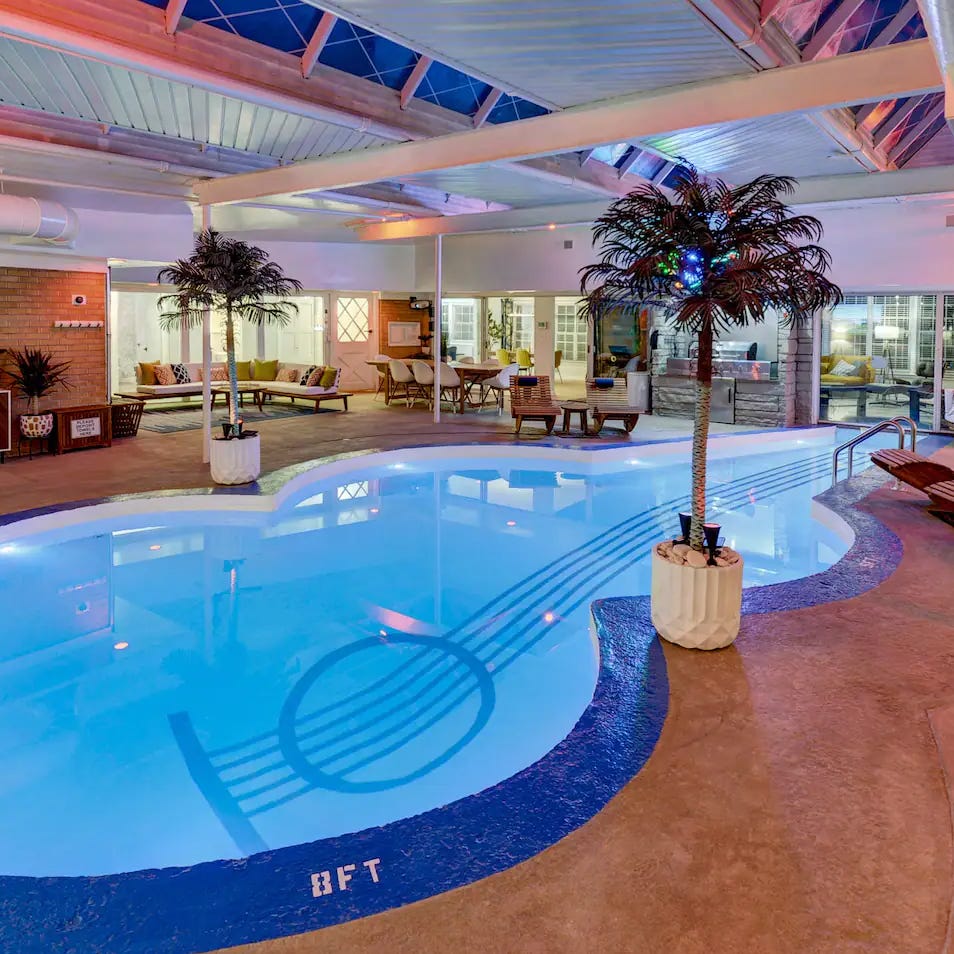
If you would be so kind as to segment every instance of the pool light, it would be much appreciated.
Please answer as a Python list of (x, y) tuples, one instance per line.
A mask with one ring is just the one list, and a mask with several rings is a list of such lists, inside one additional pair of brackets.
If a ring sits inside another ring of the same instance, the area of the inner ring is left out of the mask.
[(129, 645), (129, 643), (125, 641), (120, 641), (113, 645), (114, 650), (121, 651), (127, 649)]
[(376, 514), (380, 513), (379, 508), (373, 507), (375, 508), (370, 508), (369, 512), (372, 514)]
[(543, 621), (548, 624), (553, 623), (555, 619), (555, 615), (552, 611), (548, 611), (543, 614)]
[(149, 550), (152, 551), (157, 551), (161, 550), (161, 545), (155, 544), (154, 545), (150, 545)]
[(515, 520), (510, 520), (506, 522), (506, 526), (509, 527), (514, 527), (517, 525)]

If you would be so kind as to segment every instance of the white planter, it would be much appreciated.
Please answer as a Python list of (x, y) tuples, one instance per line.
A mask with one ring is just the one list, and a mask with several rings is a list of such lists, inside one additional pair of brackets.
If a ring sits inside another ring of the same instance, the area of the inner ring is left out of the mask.
[(652, 559), (651, 608), (652, 623), (663, 638), (684, 647), (707, 650), (723, 648), (733, 642), (740, 629), (743, 567), (742, 559), (730, 566), (696, 568), (686, 565), (676, 565), (660, 555), (654, 546)]
[(260, 473), (260, 438), (258, 434), (240, 439), (225, 440), (213, 438), (211, 442), (210, 458), (211, 474), (215, 483), (231, 485), (248, 483), (257, 479)]
[(25, 438), (34, 439), (46, 438), (52, 433), (54, 421), (53, 414), (48, 412), (36, 414), (20, 414), (19, 422), (21, 433)]

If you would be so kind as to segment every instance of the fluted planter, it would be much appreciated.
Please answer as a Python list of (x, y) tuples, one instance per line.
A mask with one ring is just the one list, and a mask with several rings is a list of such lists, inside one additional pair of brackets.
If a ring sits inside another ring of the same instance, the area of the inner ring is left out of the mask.
[(687, 648), (709, 650), (722, 648), (732, 643), (738, 634), (741, 620), (743, 562), (741, 557), (732, 566), (694, 567), (687, 564), (677, 565), (660, 555), (654, 546), (652, 555), (651, 620), (659, 635), (668, 641)]
[(210, 456), (211, 475), (216, 484), (235, 485), (249, 483), (256, 480), (260, 473), (260, 439), (257, 433), (234, 439), (215, 438), (211, 441)]

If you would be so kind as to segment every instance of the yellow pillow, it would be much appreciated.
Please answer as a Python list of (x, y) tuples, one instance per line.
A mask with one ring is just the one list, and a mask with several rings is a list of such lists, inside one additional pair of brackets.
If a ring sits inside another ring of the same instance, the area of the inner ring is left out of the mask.
[(238, 381), (248, 381), (252, 380), (251, 361), (236, 361), (236, 372)]
[(323, 371), (318, 385), (323, 388), (328, 388), (334, 385), (338, 370), (333, 367), (326, 367)]
[(155, 371), (160, 362), (150, 362), (146, 363), (139, 363), (140, 375), (142, 385), (156, 385), (157, 381)]
[(254, 358), (251, 363), (251, 376), (250, 380), (261, 381), (275, 381), (278, 373), (278, 360), (263, 361)]

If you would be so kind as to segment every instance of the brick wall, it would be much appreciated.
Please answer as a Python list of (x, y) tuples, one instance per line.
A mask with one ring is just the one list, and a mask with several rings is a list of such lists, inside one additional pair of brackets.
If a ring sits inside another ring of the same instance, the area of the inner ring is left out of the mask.
[[(105, 345), (105, 328), (81, 329), (58, 329), (53, 327), (56, 320), (73, 320), (106, 321), (106, 276), (102, 273), (0, 267), (0, 349), (40, 348), (52, 352), (57, 360), (70, 362), (69, 390), (57, 389), (40, 401), (41, 409), (103, 402), (107, 396), (107, 379)], [(17, 397), (13, 405), (13, 418), (27, 410), (27, 402)], [(73, 306), (73, 295), (86, 295), (86, 306)], [(9, 378), (0, 372), (0, 389), (10, 389)], [(10, 365), (8, 355), (0, 354), (0, 370)]]
[(408, 299), (381, 299), (379, 303), (380, 345), (381, 352), (393, 357), (410, 357), (421, 352), (420, 342), (416, 342), (413, 346), (408, 347), (388, 346), (388, 325), (390, 321), (418, 321), (420, 325), (420, 334), (428, 333), (429, 313), (425, 310), (421, 311), (410, 309)]

